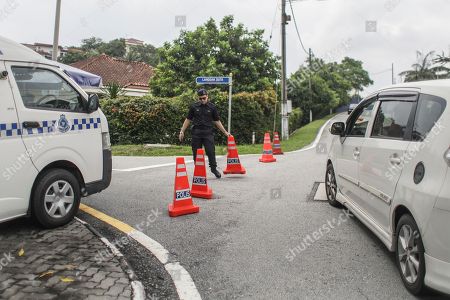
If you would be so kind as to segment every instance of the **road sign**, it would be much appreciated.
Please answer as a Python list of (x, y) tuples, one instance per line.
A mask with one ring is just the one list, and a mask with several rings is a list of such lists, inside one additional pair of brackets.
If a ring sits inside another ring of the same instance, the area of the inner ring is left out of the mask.
[(199, 84), (220, 84), (227, 85), (231, 83), (231, 77), (197, 77), (196, 79), (196, 83)]

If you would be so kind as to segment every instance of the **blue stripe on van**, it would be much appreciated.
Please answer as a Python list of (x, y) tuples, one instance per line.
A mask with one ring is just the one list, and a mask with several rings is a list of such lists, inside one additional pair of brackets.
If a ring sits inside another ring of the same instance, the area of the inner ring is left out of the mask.
[[(59, 132), (56, 126), (57, 122), (55, 119), (51, 121), (40, 121), (40, 128), (29, 128), (23, 131), (21, 124), (17, 123), (0, 123), (0, 139), (12, 137), (25, 136), (29, 136), (42, 135), (54, 132)], [(71, 131), (82, 131), (87, 130), (96, 129), (100, 128), (101, 120), (100, 118), (79, 118), (69, 120), (71, 127)]]

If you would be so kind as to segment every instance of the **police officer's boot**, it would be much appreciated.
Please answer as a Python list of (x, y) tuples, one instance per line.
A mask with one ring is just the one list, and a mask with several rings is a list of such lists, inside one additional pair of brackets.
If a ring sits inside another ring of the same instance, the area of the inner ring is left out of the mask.
[(216, 178), (220, 179), (221, 178), (221, 174), (216, 168), (212, 168), (211, 171), (216, 177)]

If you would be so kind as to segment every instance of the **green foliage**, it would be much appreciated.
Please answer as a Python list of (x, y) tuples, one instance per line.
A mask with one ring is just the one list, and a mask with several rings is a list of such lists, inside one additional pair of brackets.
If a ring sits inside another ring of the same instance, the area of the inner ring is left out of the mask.
[(130, 47), (129, 52), (125, 55), (125, 59), (129, 61), (134, 61), (143, 62), (148, 64), (152, 66), (157, 66), (159, 63), (159, 57), (158, 53), (157, 48), (152, 45), (147, 45), (143, 44), (145, 45), (139, 45)]
[(196, 90), (195, 80), (196, 76), (221, 76), (233, 73), (234, 91), (239, 92), (253, 92), (273, 88), (273, 84), (277, 77), (278, 64), (277, 59), (269, 49), (268, 44), (263, 37), (263, 30), (248, 31), (243, 24), (234, 25), (234, 20), (232, 16), (225, 16), (218, 27), (213, 19), (208, 20), (205, 24), (192, 31), (183, 31), (179, 37), (171, 43), (166, 43), (159, 51), (161, 62), (156, 69), (156, 73), (150, 83), (153, 95), (170, 97), (179, 95), (187, 91)]
[(91, 56), (87, 53), (82, 51), (78, 51), (68, 50), (70, 51), (63, 56), (59, 58), (59, 61), (62, 63), (70, 65), (71, 64), (88, 58)]
[(115, 39), (105, 43), (102, 39), (95, 37), (90, 37), (92, 38), (83, 39), (80, 48), (71, 47), (79, 51), (71, 51), (61, 58), (61, 63), (69, 64), (95, 56), (102, 54), (106, 54), (113, 57), (130, 61), (134, 61), (143, 62), (155, 66), (159, 63), (159, 57), (157, 52), (157, 48), (149, 44), (135, 46), (131, 46), (127, 54), (125, 39)]
[[(300, 66), (299, 70), (292, 74), (288, 81), (288, 96), (293, 102), (293, 106), (301, 108), (303, 112), (308, 113), (311, 109), (315, 118), (324, 116), (328, 114), (330, 110), (349, 103), (351, 99), (350, 95), (351, 91), (361, 91), (364, 87), (373, 83), (369, 76), (367, 71), (363, 69), (362, 62), (346, 57), (339, 63), (336, 62), (326, 63), (320, 58), (313, 57), (310, 64)], [(304, 123), (308, 120), (303, 119)], [(310, 87), (310, 79), (311, 81), (311, 90)]]
[[(174, 98), (162, 98), (151, 96), (147, 96), (140, 98), (120, 97), (116, 99), (105, 99), (101, 101), (101, 107), (108, 119), (110, 129), (111, 139), (114, 144), (133, 144), (158, 143), (179, 144), (178, 133), (188, 112), (190, 105), (196, 101), (194, 93), (187, 93)], [(275, 91), (269, 91), (250, 93), (241, 93), (233, 95), (232, 112), (232, 133), (240, 143), (251, 143), (252, 133), (255, 132), (259, 142), (263, 140), (264, 132), (272, 130), (274, 113), (275, 97)], [(209, 92), (212, 102), (217, 106), (222, 123), (227, 127), (228, 101), (228, 94), (217, 90)], [(226, 144), (226, 137), (217, 131), (216, 140), (220, 143)], [(188, 132), (187, 143), (190, 140)]]
[(118, 98), (118, 97), (123, 95), (125, 93), (124, 88), (124, 87), (117, 83), (112, 82), (114, 83), (110, 83), (106, 84), (103, 88), (100, 88), (107, 98), (114, 99)]
[[(447, 62), (447, 58), (442, 56), (435, 60), (433, 57), (435, 53), (434, 51), (428, 52), (426, 55), (419, 51), (417, 51), (417, 62), (412, 65), (412, 69), (403, 72), (398, 75), (405, 76), (404, 82), (411, 82), (425, 80), (431, 80), (441, 78), (450, 78), (450, 69), (443, 65)], [(437, 66), (435, 63), (441, 64)]]
[(302, 126), (303, 122), (303, 111), (298, 107), (296, 108), (294, 108), (289, 116), (289, 130), (291, 134), (293, 132)]
[(126, 53), (126, 49), (125, 40), (123, 39), (115, 39), (111, 41), (110, 42), (101, 44), (97, 49), (98, 53), (103, 53), (110, 56), (118, 58), (122, 58), (124, 57)]

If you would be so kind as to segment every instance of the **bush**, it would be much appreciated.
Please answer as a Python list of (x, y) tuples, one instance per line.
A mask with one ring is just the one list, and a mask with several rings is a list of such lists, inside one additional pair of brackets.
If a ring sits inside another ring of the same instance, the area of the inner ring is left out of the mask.
[[(191, 93), (172, 98), (159, 98), (151, 96), (136, 98), (122, 96), (115, 99), (103, 99), (100, 103), (109, 123), (112, 144), (133, 144), (158, 143), (179, 144), (178, 137), (179, 131), (190, 107), (196, 100), (196, 96)], [(231, 132), (236, 138), (239, 144), (252, 143), (252, 133), (256, 132), (257, 142), (263, 142), (264, 132), (273, 130), (273, 120), (275, 107), (275, 94), (273, 90), (252, 93), (241, 93), (233, 95)], [(210, 99), (216, 105), (223, 124), (226, 129), (228, 120), (228, 94), (218, 91), (210, 90)], [(300, 109), (291, 115), (290, 123), (294, 130), (301, 121), (302, 115)], [(226, 138), (222, 133), (216, 133), (216, 142), (226, 144)], [(188, 130), (186, 137), (188, 143), (190, 140), (190, 130)]]

